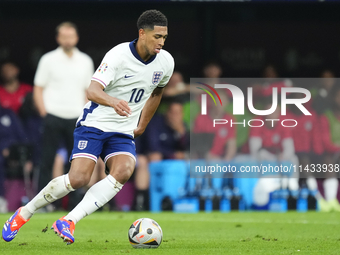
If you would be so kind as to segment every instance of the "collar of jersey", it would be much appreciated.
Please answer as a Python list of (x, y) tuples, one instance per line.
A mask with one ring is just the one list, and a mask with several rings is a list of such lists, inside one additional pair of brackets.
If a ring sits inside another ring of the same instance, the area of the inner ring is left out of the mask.
[(131, 51), (135, 58), (139, 60), (141, 62), (146, 65), (152, 62), (156, 57), (156, 55), (152, 56), (148, 61), (144, 61), (139, 55), (137, 52), (137, 51), (135, 47), (136, 43), (137, 43), (138, 39), (136, 39), (131, 42), (130, 42), (129, 46)]

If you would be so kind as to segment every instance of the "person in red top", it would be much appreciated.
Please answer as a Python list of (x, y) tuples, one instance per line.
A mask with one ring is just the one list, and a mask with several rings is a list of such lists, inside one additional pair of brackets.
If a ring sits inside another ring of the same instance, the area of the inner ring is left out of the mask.
[(336, 93), (335, 97), (338, 98), (339, 102), (336, 102), (336, 104), (333, 110), (329, 110), (319, 117), (320, 127), (320, 132), (324, 150), (325, 152), (328, 156), (332, 156), (335, 154), (339, 154), (340, 152), (340, 140), (338, 136), (337, 137), (335, 133), (340, 131), (339, 129), (340, 117), (340, 91), (339, 89)]
[(332, 107), (331, 103), (332, 101), (332, 93), (334, 89), (332, 89), (336, 87), (336, 77), (333, 71), (328, 69), (326, 69), (322, 71), (321, 75), (321, 79), (319, 79), (319, 83), (318, 87), (311, 90), (312, 96), (312, 105), (316, 113), (320, 115), (324, 113), (324, 112)]
[[(290, 154), (290, 152), (286, 151), (284, 144), (287, 140), (292, 140), (292, 135), (290, 129), (281, 125), (278, 117), (276, 121), (267, 121), (263, 120), (265, 124), (261, 127), (252, 127), (250, 133), (250, 139), (255, 138), (260, 140), (261, 144), (260, 151), (267, 151), (268, 153), (262, 155), (271, 155), (277, 159), (282, 159), (286, 156), (283, 154)], [(269, 117), (268, 119), (274, 119)]]
[[(251, 155), (259, 161), (272, 161), (273, 165), (285, 161), (289, 161), (294, 165), (298, 165), (298, 160), (295, 154), (294, 143), (292, 138), (291, 129), (287, 127), (283, 127), (281, 124), (280, 107), (276, 107), (278, 108), (264, 119), (274, 119), (277, 121), (269, 121), (263, 120), (265, 124), (261, 127), (251, 127), (249, 143), (250, 151)], [(261, 207), (267, 205), (269, 201), (269, 197), (270, 193), (280, 188), (280, 187), (284, 189), (288, 188), (292, 191), (296, 192), (299, 188), (298, 181), (298, 177), (296, 174), (287, 178), (279, 179), (276, 173), (270, 175), (275, 178), (260, 178), (254, 189), (254, 204)], [(271, 107), (271, 103), (266, 103), (265, 109), (269, 109)]]
[[(236, 129), (235, 125), (230, 124), (231, 121), (235, 122), (232, 116), (226, 113), (225, 109), (229, 102), (229, 99), (225, 93), (220, 92), (219, 94), (223, 105), (208, 105), (208, 115), (203, 115), (199, 114), (195, 121), (193, 131), (196, 134), (213, 134), (212, 146), (208, 152), (206, 153), (205, 158), (210, 159), (223, 159), (229, 161), (234, 158), (237, 150), (236, 143)], [(224, 119), (228, 120), (228, 124), (220, 124), (213, 126), (213, 119)], [(209, 100), (206, 101), (210, 102)]]
[(315, 112), (314, 111), (310, 111), (312, 115), (305, 115), (301, 113), (303, 112), (298, 113), (293, 111), (288, 111), (286, 118), (289, 119), (293, 119), (297, 121), (297, 126), (292, 128), (292, 135), (294, 142), (295, 151), (297, 155), (307, 154), (309, 158), (311, 153), (319, 155), (323, 152), (322, 142), (320, 138), (320, 133), (318, 122), (319, 121)]
[(18, 78), (20, 71), (17, 65), (11, 62), (5, 62), (1, 67), (1, 73), (0, 71), (2, 81), (2, 85), (0, 87), (0, 103), (3, 108), (11, 109), (13, 111), (18, 115), (19, 110), (22, 105), (25, 98), (28, 93), (32, 92), (32, 86), (28, 84), (20, 82)]
[[(302, 168), (308, 167), (312, 163), (319, 163), (323, 150), (322, 140), (320, 138), (320, 127), (318, 117), (316, 113), (313, 109), (310, 109), (306, 106), (311, 115), (305, 115), (294, 105), (289, 105), (286, 118), (289, 119), (293, 119), (297, 121), (297, 125), (291, 128), (294, 142), (295, 152), (298, 157), (299, 161), (299, 165), (302, 165)], [(322, 198), (318, 192), (317, 182), (315, 178), (311, 172), (303, 171), (300, 178), (308, 178), (306, 180), (302, 179), (302, 182), (306, 181), (306, 184), (309, 190), (317, 193), (316, 197), (318, 200)], [(292, 96), (296, 98), (303, 97), (305, 95), (298, 93), (293, 93)]]
[[(322, 141), (324, 152), (324, 158), (323, 162), (329, 166), (333, 166), (333, 168), (340, 163), (339, 161), (340, 157), (340, 88), (334, 86), (331, 92), (331, 109), (326, 109), (323, 115), (319, 116), (320, 130), (319, 137)], [(332, 210), (340, 212), (340, 205), (337, 199), (338, 188), (339, 184), (337, 177), (338, 177), (338, 173), (334, 172), (327, 172), (327, 179), (325, 179), (323, 183), (324, 191), (325, 201), (321, 201), (320, 206), (321, 210), (327, 212)]]

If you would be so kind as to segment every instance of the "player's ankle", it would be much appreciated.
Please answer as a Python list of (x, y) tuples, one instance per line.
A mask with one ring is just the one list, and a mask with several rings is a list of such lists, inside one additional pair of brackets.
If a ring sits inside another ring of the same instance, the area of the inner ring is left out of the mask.
[(78, 222), (77, 218), (72, 215), (73, 214), (69, 214), (64, 217), (65, 220), (73, 222), (75, 224)]
[(33, 213), (28, 210), (26, 206), (25, 206), (23, 207), (22, 207), (20, 211), (20, 215), (23, 219), (28, 220), (33, 216), (34, 212)]

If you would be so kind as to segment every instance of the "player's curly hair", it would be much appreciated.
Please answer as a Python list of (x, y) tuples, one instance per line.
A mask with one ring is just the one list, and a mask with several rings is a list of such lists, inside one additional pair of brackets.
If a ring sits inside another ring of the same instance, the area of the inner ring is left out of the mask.
[(153, 30), (154, 28), (154, 26), (167, 26), (168, 24), (166, 16), (164, 14), (157, 10), (147, 10), (141, 14), (137, 21), (137, 26), (138, 30), (141, 29), (145, 29), (147, 28)]

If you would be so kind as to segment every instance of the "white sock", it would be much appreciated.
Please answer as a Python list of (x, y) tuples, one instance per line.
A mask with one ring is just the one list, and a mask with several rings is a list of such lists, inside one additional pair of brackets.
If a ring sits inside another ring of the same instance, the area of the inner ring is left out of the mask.
[(69, 193), (74, 190), (71, 186), (68, 174), (64, 175), (56, 178), (51, 181), (32, 199), (26, 206), (21, 209), (20, 215), (25, 219), (31, 218), (34, 213), (39, 209), (63, 197)]
[(80, 203), (64, 218), (68, 220), (72, 220), (75, 224), (83, 218), (92, 213), (104, 205), (109, 201), (122, 189), (123, 185), (117, 181), (113, 176), (109, 175), (107, 177), (92, 186), (86, 193), (84, 197)]
[(306, 183), (309, 190), (313, 191), (318, 190), (317, 182), (315, 178), (313, 177), (309, 177), (308, 179), (307, 177)]
[(311, 177), (307, 178), (306, 182), (307, 186), (310, 191), (316, 191), (315, 198), (318, 200), (323, 199), (323, 198), (318, 189), (318, 187), (316, 179), (314, 177)]
[(295, 191), (299, 189), (298, 178), (296, 178), (292, 177), (294, 178), (289, 178), (288, 182), (288, 186), (291, 191)]
[(330, 178), (325, 180), (324, 180), (323, 184), (325, 196), (325, 200), (327, 201), (331, 201), (335, 199), (336, 199), (338, 190), (338, 186), (339, 184), (337, 178)]

